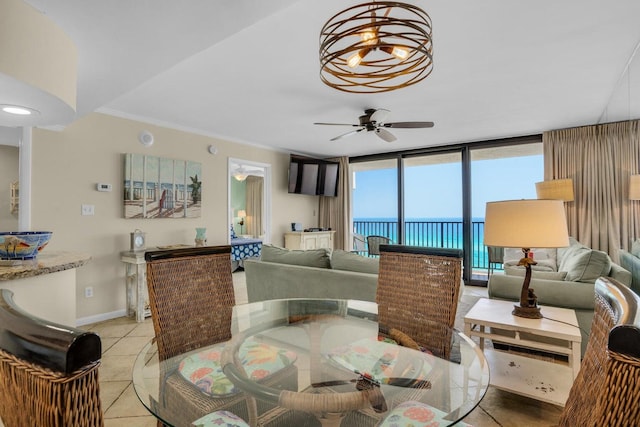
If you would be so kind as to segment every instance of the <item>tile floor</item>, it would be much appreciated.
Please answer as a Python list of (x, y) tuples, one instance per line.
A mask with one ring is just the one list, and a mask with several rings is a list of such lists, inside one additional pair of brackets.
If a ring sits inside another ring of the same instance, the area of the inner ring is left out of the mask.
[[(150, 317), (140, 324), (129, 318), (118, 318), (85, 327), (98, 333), (103, 341), (103, 356), (100, 371), (100, 383), (106, 427), (126, 426), (131, 427), (156, 427), (156, 421), (146, 410), (138, 400), (133, 389), (131, 379), (131, 370), (136, 355), (144, 345), (154, 335)], [(476, 427), (515, 426), (540, 427), (556, 425), (562, 408), (494, 389), (490, 387), (483, 401), (465, 420)], [(247, 299), (243, 272), (237, 272), (233, 274), (237, 303), (245, 303)], [(486, 296), (486, 288), (466, 286), (464, 295), (479, 296)], [(461, 330), (463, 325), (457, 325)]]

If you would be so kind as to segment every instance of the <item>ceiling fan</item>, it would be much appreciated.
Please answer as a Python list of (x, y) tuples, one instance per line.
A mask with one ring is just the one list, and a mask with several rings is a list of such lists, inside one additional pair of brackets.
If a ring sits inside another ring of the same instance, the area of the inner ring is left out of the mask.
[(387, 142), (394, 142), (397, 138), (385, 128), (430, 128), (434, 126), (434, 122), (385, 122), (386, 117), (389, 115), (390, 111), (385, 109), (366, 109), (364, 115), (359, 116), (359, 124), (324, 123), (313, 123), (316, 125), (324, 125), (347, 126), (357, 127), (358, 129), (342, 134), (330, 139), (333, 141), (364, 131), (375, 131), (376, 135)]

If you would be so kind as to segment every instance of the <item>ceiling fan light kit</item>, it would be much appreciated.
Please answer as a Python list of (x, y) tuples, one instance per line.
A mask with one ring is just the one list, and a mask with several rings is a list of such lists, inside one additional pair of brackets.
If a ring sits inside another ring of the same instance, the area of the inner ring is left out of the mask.
[(432, 26), (430, 16), (419, 7), (399, 2), (382, 1), (363, 3), (346, 9), (330, 18), (323, 27), (320, 34), (320, 78), (327, 85), (339, 90), (352, 93), (374, 93), (390, 91), (418, 83), (427, 77), (432, 71)]

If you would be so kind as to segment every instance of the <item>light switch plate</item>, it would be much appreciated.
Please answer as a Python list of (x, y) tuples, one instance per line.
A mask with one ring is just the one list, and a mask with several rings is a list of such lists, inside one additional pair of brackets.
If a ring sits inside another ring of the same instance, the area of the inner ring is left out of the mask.
[(95, 209), (94, 205), (83, 204), (81, 207), (81, 212), (83, 216), (87, 216), (94, 215), (94, 209)]

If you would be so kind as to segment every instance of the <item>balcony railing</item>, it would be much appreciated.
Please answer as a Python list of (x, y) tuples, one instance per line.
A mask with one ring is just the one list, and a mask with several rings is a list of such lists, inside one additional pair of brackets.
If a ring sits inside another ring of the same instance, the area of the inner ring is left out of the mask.
[[(463, 249), (463, 232), (462, 221), (405, 221), (405, 228), (404, 233), (406, 245)], [(354, 225), (355, 232), (364, 236), (373, 235), (378, 235), (390, 238), (392, 242), (398, 243), (398, 222), (390, 220), (355, 220)], [(488, 270), (489, 265), (488, 252), (483, 243), (484, 229), (484, 221), (472, 221), (472, 270)]]

